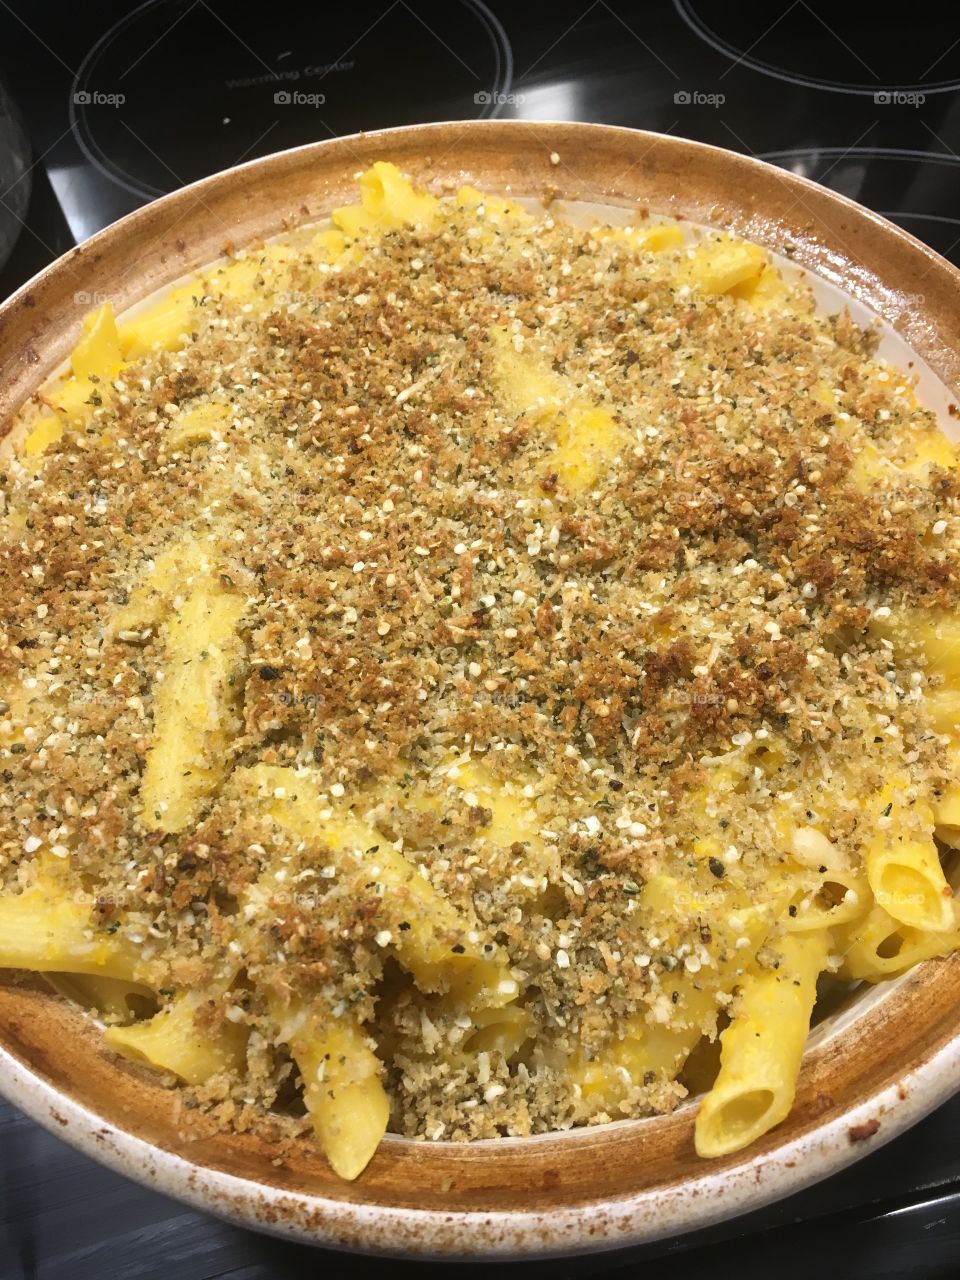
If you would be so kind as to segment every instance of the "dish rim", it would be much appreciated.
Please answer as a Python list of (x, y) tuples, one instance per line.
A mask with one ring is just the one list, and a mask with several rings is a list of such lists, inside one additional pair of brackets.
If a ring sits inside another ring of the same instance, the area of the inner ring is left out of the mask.
[[(543, 1217), (523, 1211), (455, 1211), (417, 1210), (328, 1200), (323, 1197), (287, 1191), (192, 1163), (108, 1122), (92, 1110), (54, 1088), (0, 1045), (0, 1093), (46, 1130), (107, 1167), (150, 1189), (241, 1227), (315, 1246), (375, 1256), (437, 1260), (507, 1261), (557, 1258), (650, 1245), (667, 1237), (706, 1229), (782, 1200), (851, 1165), (912, 1127), (958, 1091), (950, 1078), (960, 1076), (960, 1035), (902, 1080), (811, 1133), (801, 1135), (769, 1156), (757, 1155), (733, 1170), (718, 1192), (717, 1177), (707, 1166), (698, 1181), (679, 1183), (656, 1192), (656, 1211), (639, 1230), (636, 1217), (645, 1193), (594, 1206), (574, 1205)], [(589, 1130), (580, 1129), (525, 1138), (492, 1139), (488, 1144), (574, 1141)], [(302, 1226), (305, 1216), (314, 1219), (319, 1208), (333, 1219), (327, 1231)], [(853, 1130), (868, 1132), (882, 1115), (882, 1137), (871, 1142), (850, 1137)], [(413, 1228), (421, 1247), (396, 1244), (394, 1232)], [(653, 1116), (647, 1120), (623, 1120), (602, 1128), (635, 1127), (657, 1121)], [(826, 1164), (804, 1171), (805, 1161), (820, 1155)], [(409, 1141), (390, 1134), (387, 1143)], [(704, 1214), (700, 1198), (713, 1202)]]

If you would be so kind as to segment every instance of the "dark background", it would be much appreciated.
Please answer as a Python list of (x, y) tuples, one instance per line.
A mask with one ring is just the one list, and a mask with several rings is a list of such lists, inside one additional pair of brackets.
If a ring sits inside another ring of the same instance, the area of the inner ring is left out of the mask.
[[(32, 153), (27, 174), (0, 182), (0, 216), (22, 227), (14, 252), (0, 273), (3, 297), (73, 244), (154, 196), (246, 159), (324, 137), (420, 121), (502, 115), (526, 120), (571, 119), (631, 126), (683, 135), (751, 154), (815, 179), (873, 208), (960, 264), (960, 19), (954, 6), (869, 6), (801, 0), (734, 4), (721, 0), (510, 4), (500, 0), (352, 0), (338, 6), (282, 0), (151, 0), (141, 5), (0, 1), (0, 72), (19, 110)], [(527, 1276), (742, 1276), (951, 1277), (960, 1273), (960, 1099), (956, 1099), (909, 1133), (840, 1174), (785, 1202), (710, 1231), (620, 1255), (524, 1266)], [(276, 1241), (210, 1219), (105, 1171), (0, 1102), (0, 1280), (199, 1280), (313, 1276), (440, 1275), (440, 1267), (356, 1258)], [(444, 1263), (442, 1273), (484, 1275), (489, 1269)], [(520, 1265), (502, 1264), (500, 1275), (519, 1274)]]

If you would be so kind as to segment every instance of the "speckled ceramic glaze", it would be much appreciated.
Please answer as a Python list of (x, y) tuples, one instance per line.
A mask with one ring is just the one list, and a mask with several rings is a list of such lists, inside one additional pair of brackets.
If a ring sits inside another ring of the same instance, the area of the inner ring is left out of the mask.
[[(692, 1104), (667, 1117), (533, 1138), (471, 1144), (425, 1144), (389, 1136), (360, 1180), (342, 1184), (311, 1145), (274, 1165), (275, 1151), (254, 1133), (188, 1141), (177, 1130), (175, 1096), (144, 1071), (105, 1051), (97, 1027), (35, 981), (6, 974), (0, 981), (0, 1091), (42, 1124), (86, 1152), (147, 1185), (243, 1224), (321, 1244), (398, 1254), (500, 1256), (574, 1252), (620, 1247), (700, 1227), (786, 1195), (840, 1168), (920, 1119), (960, 1086), (960, 959), (960, 953), (858, 997), (810, 1039), (791, 1117), (748, 1151), (709, 1163), (694, 1156)], [(633, 206), (724, 227), (789, 255), (885, 318), (952, 392), (960, 385), (960, 274), (931, 250), (876, 215), (797, 177), (744, 157), (677, 138), (598, 126), (516, 121), (432, 125), (335, 140), (268, 157), (183, 189), (129, 216), (57, 261), (0, 309), (0, 410), (6, 420), (71, 350), (93, 295), (110, 295), (117, 312), (223, 252), (324, 214), (355, 196), (355, 173), (377, 159), (389, 159), (435, 190), (465, 181), (492, 191)]]

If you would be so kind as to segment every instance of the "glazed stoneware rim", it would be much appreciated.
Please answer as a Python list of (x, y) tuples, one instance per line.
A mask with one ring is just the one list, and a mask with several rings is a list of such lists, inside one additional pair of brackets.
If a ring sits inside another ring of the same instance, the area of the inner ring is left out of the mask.
[[(705, 1163), (691, 1176), (596, 1201), (572, 1188), (570, 1202), (545, 1208), (421, 1208), (338, 1198), (261, 1181), (183, 1157), (100, 1114), (0, 1043), (0, 1091), (43, 1126), (86, 1153), (148, 1186), (237, 1223), (316, 1244), (403, 1256), (501, 1258), (622, 1248), (701, 1228), (770, 1203), (847, 1166), (922, 1118), (955, 1092), (960, 1071), (960, 1023), (941, 1012), (909, 1041), (903, 1076), (882, 1080), (821, 1123), (816, 1111), (796, 1135), (768, 1143), (730, 1165)], [(36, 297), (65, 306), (55, 287), (76, 271), (95, 279), (99, 261), (154, 227), (167, 234), (173, 213), (186, 207), (188, 217), (229, 184), (239, 202), (248, 182), (261, 174), (279, 201), (284, 175), (299, 177), (311, 160), (329, 158), (347, 177), (379, 155), (412, 165), (442, 142), (448, 154), (465, 137), (465, 151), (483, 157), (479, 137), (500, 148), (525, 147), (537, 164), (529, 194), (560, 177), (546, 157), (582, 148), (589, 169), (593, 151), (610, 160), (626, 154), (665, 156), (746, 176), (742, 204), (721, 205), (717, 221), (763, 240), (792, 226), (748, 207), (755, 190), (776, 195), (775, 179), (812, 213), (808, 236), (800, 225), (798, 259), (890, 319), (902, 313), (903, 286), (884, 292), (884, 276), (842, 255), (822, 232), (831, 216), (891, 249), (891, 273), (905, 280), (914, 266), (934, 276), (935, 300), (928, 310), (923, 299), (898, 327), (952, 389), (960, 383), (960, 326), (946, 300), (960, 285), (960, 273), (921, 242), (854, 202), (758, 160), (685, 139), (608, 126), (516, 121), (483, 121), (414, 126), (318, 143), (255, 160), (202, 180), (135, 211), (50, 265), (0, 307), (0, 411), (6, 416), (58, 365), (76, 335), (58, 312), (45, 332)], [(960, 964), (954, 959), (921, 965), (909, 982), (890, 991), (884, 1002), (902, 1011), (918, 993), (960, 981)], [(576, 1153), (597, 1130), (582, 1130), (475, 1146)], [(171, 250), (152, 277), (167, 283), (213, 257), (179, 261)], [(580, 189), (574, 181), (560, 195), (624, 204), (618, 189)], [(672, 1118), (602, 1126), (642, 1138)], [(43, 359), (30, 340), (15, 359), (8, 350), (19, 329), (49, 344)], [(823, 1074), (836, 1045), (807, 1054)], [(23, 994), (23, 1011), (43, 1013), (45, 1005)], [(393, 1137), (386, 1152), (416, 1145)], [(280, 231), (264, 214), (262, 235)], [(452, 162), (440, 171), (471, 175)], [(310, 208), (309, 222), (328, 210)], [(209, 242), (209, 227), (198, 238)]]
[[(758, 1156), (735, 1168), (720, 1189), (708, 1165), (697, 1183), (684, 1182), (658, 1190), (660, 1229), (636, 1231), (637, 1197), (627, 1197), (598, 1207), (578, 1205), (551, 1212), (547, 1220), (522, 1212), (412, 1210), (335, 1201), (286, 1191), (192, 1163), (102, 1119), (94, 1112), (53, 1088), (0, 1046), (0, 1083), (4, 1096), (45, 1129), (111, 1169), (151, 1189), (243, 1227), (310, 1244), (381, 1256), (411, 1257), (415, 1251), (396, 1244), (394, 1230), (414, 1224), (422, 1243), (414, 1254), (426, 1260), (545, 1258), (626, 1248), (709, 1227), (783, 1199), (852, 1164), (869, 1150), (876, 1150), (928, 1115), (956, 1091), (950, 1077), (960, 1074), (960, 1036), (911, 1074), (810, 1134), (803, 1134), (768, 1157)], [(325, 1207), (331, 1215), (330, 1227), (307, 1235), (286, 1210), (296, 1206), (311, 1213)], [(365, 1242), (345, 1244), (336, 1218), (348, 1218), (350, 1233), (363, 1232)], [(869, 1134), (882, 1118), (882, 1137), (867, 1148), (853, 1133)], [(808, 1158), (821, 1153), (826, 1163), (817, 1170)], [(538, 1141), (555, 1141), (577, 1134), (548, 1134)], [(709, 1195), (711, 1208), (703, 1212), (700, 1195)], [(621, 1125), (635, 1127), (648, 1121), (622, 1121)], [(219, 1203), (210, 1203), (211, 1191), (219, 1194)]]

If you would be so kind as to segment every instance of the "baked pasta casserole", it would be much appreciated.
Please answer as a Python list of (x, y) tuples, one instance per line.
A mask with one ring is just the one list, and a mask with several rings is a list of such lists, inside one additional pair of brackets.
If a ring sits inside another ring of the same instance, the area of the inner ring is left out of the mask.
[(525, 1135), (669, 1111), (700, 1093), (695, 1142), (704, 1157), (738, 1151), (788, 1114), (818, 989), (886, 979), (960, 944), (960, 920), (944, 867), (960, 837), (960, 478), (954, 449), (916, 395), (912, 376), (878, 357), (876, 332), (816, 309), (809, 285), (754, 243), (637, 214), (628, 225), (579, 226), (556, 211), (453, 186), (430, 195), (381, 162), (359, 177), (360, 199), (316, 226), (230, 256), (118, 322), (108, 301), (88, 316), (68, 369), (9, 424), (0, 485), (0, 967), (41, 974), (100, 1020), (104, 1050), (179, 1087), (184, 1127), (270, 1130), (282, 1148), (312, 1132), (339, 1176), (358, 1177), (386, 1131), (436, 1141)]

